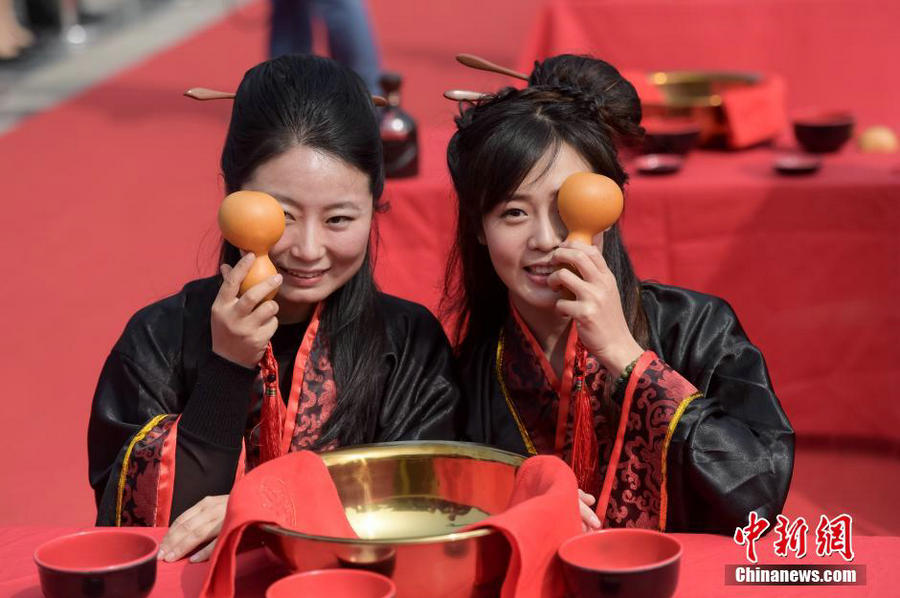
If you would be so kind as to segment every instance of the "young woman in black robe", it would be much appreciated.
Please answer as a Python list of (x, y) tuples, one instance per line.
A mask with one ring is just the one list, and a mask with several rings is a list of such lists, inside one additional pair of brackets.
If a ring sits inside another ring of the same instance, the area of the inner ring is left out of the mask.
[[(458, 230), (448, 269), (445, 306), (457, 319), (458, 355), (468, 439), (525, 454), (554, 453), (572, 464), (582, 490), (582, 514), (586, 527), (635, 526), (662, 530), (730, 533), (746, 523), (750, 510), (772, 519), (784, 504), (792, 473), (794, 434), (772, 387), (761, 351), (749, 341), (730, 306), (722, 298), (636, 279), (617, 224), (594, 238), (594, 245), (564, 242), (567, 232), (556, 210), (556, 193), (567, 176), (578, 171), (600, 172), (624, 188), (627, 178), (616, 149), (642, 135), (640, 102), (634, 88), (609, 63), (565, 54), (537, 63), (525, 90), (506, 88), (463, 109), (448, 149), (448, 162), (458, 199)], [(562, 298), (560, 289), (569, 289), (575, 299)]]
[[(452, 352), (440, 324), (424, 307), (376, 291), (369, 254), (373, 214), (378, 211), (384, 182), (381, 145), (372, 100), (358, 75), (332, 61), (310, 56), (286, 56), (263, 63), (247, 71), (237, 92), (221, 161), (226, 191), (253, 190), (269, 193), (283, 206), (286, 222), (284, 235), (268, 252), (279, 273), (238, 296), (238, 288), (255, 257), (224, 243), (220, 276), (190, 282), (177, 294), (146, 307), (133, 316), (104, 365), (93, 402), (89, 431), (90, 480), (96, 494), (99, 525), (172, 525), (162, 545), (163, 558), (175, 560), (219, 533), (229, 491), (236, 477), (264, 460), (286, 452), (383, 441), (454, 438), (459, 390), (452, 372)], [(270, 342), (280, 375), (261, 380), (259, 364)], [(282, 407), (269, 413), (262, 407), (265, 392), (283, 397)], [(277, 289), (274, 301), (264, 298)], [(275, 439), (267, 446), (259, 437)]]

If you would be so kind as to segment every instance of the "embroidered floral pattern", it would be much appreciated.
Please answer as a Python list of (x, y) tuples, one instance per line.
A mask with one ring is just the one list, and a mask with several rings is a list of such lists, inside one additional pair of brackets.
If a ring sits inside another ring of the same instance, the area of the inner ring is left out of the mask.
[(669, 424), (679, 404), (689, 396), (697, 392), (691, 384), (654, 355), (643, 372), (634, 372), (638, 377), (628, 416), (622, 450), (617, 467), (606, 515), (606, 524), (612, 527), (625, 527), (660, 528), (662, 484), (663, 478), (662, 469), (663, 449)]
[(124, 465), (125, 469), (124, 483), (121, 488), (121, 508), (118, 520), (120, 526), (154, 526), (156, 522), (157, 508), (157, 492), (164, 442), (178, 419), (176, 415), (169, 415), (161, 419), (141, 438), (134, 443), (127, 461)]
[[(623, 440), (607, 508), (604, 526), (658, 528), (660, 523), (663, 478), (662, 461), (667, 430), (679, 404), (698, 390), (655, 355), (651, 354), (652, 358), (643, 370), (631, 373), (638, 378), (627, 416)], [(529, 341), (511, 317), (506, 326), (502, 368), (507, 394), (539, 454), (553, 454), (560, 399), (540, 364), (543, 356), (536, 355)], [(616, 403), (603, 407), (604, 389), (608, 373), (595, 356), (588, 354), (585, 364), (585, 384), (590, 393), (599, 453), (599, 471), (596, 479), (601, 480), (605, 477), (614, 444), (621, 409)], [(570, 463), (575, 410), (570, 409), (562, 451), (558, 456)]]
[(315, 339), (304, 370), (296, 422), (291, 444), (291, 451), (305, 450), (313, 447), (321, 435), (322, 429), (335, 409), (337, 397), (332, 365), (328, 357), (328, 342), (319, 334)]
[[(332, 364), (329, 358), (327, 341), (321, 335), (317, 335), (313, 342), (308, 358), (304, 366), (295, 425), (292, 436), (290, 451), (306, 450), (312, 448), (321, 435), (324, 426), (336, 407), (337, 395)], [(245, 438), (247, 450), (246, 455), (246, 472), (259, 464), (259, 445), (260, 419), (264, 388), (259, 376), (254, 384), (254, 398), (251, 402), (252, 407), (248, 417), (248, 424)], [(320, 450), (330, 450), (338, 447), (338, 442), (333, 442)], [(278, 375), (291, 375), (280, 371)]]
[(503, 375), (508, 394), (523, 424), (539, 454), (554, 454), (554, 448), (559, 398), (540, 366), (538, 356), (534, 355), (526, 338), (514, 321), (510, 320), (506, 328), (503, 358)]
[[(517, 411), (539, 454), (554, 454), (557, 421), (560, 401), (557, 393), (546, 376), (540, 364), (540, 356), (534, 354), (530, 344), (513, 319), (509, 319), (504, 336), (509, 340), (504, 345), (503, 367), (504, 381), (511, 400)], [(585, 364), (584, 383), (591, 395), (591, 402), (595, 428), (597, 432), (601, 468), (596, 479), (602, 479), (611, 452), (614, 439), (609, 432), (611, 426), (601, 402), (608, 373), (594, 356), (588, 355)], [(570, 409), (566, 424), (565, 439), (560, 457), (570, 463), (573, 440), (574, 422), (574, 410)], [(618, 408), (612, 411), (618, 417)]]

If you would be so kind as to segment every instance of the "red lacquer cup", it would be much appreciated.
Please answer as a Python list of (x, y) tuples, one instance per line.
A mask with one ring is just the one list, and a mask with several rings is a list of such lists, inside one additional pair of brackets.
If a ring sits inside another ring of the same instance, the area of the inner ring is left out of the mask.
[(389, 578), (369, 571), (354, 569), (325, 569), (309, 571), (288, 576), (272, 584), (266, 591), (266, 598), (294, 598), (302, 596), (336, 598), (395, 598), (397, 588)]
[(603, 530), (574, 537), (563, 543), (558, 552), (563, 564), (566, 585), (576, 598), (670, 598), (674, 593), (677, 585), (682, 548), (681, 543), (673, 537), (656, 531), (631, 528)]
[(88, 531), (55, 538), (38, 547), (34, 554), (34, 559), (37, 566), (42, 590), (46, 598), (144, 598), (149, 594), (156, 580), (158, 543), (154, 538), (134, 531), (111, 528)]

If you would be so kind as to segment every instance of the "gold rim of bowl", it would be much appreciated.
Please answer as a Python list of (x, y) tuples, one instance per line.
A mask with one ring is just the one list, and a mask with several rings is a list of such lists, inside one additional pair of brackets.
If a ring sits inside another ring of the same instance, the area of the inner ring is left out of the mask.
[[(682, 71), (657, 71), (648, 73), (647, 77), (649, 82), (658, 87), (663, 88), (669, 85), (700, 83), (714, 81), (732, 83), (748, 86), (758, 84), (762, 79), (762, 75), (752, 72), (726, 71), (684, 70)], [(718, 92), (705, 95), (665, 97), (661, 102), (644, 101), (644, 105), (675, 108), (706, 107), (716, 107), (721, 105), (722, 99)]]
[[(337, 466), (368, 459), (378, 460), (395, 456), (415, 457), (422, 456), (465, 457), (474, 458), (481, 460), (504, 463), (517, 467), (525, 460), (525, 456), (484, 445), (464, 442), (444, 441), (406, 441), (361, 445), (327, 452), (320, 455), (327, 466)], [(493, 529), (479, 529), (463, 532), (427, 536), (381, 539), (347, 538), (309, 534), (272, 524), (261, 524), (260, 528), (273, 534), (303, 539), (343, 544), (366, 545), (408, 545), (456, 541), (480, 537), (495, 533)]]

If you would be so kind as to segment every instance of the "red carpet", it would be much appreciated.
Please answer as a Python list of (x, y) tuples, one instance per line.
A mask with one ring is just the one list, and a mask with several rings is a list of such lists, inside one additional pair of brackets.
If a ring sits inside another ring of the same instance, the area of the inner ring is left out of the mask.
[[(129, 316), (139, 307), (178, 290), (185, 281), (212, 272), (219, 241), (214, 215), (222, 194), (217, 160), (231, 107), (226, 102), (196, 103), (179, 95), (191, 85), (234, 90), (244, 70), (263, 58), (266, 4), (256, 3), (176, 46), (161, 53), (0, 137), (0, 168), (7, 211), (2, 274), (7, 296), (1, 316), (4, 392), (6, 479), (0, 498), (0, 524), (87, 525), (95, 516), (87, 480), (86, 429), (91, 398), (102, 362)], [(385, 65), (406, 75), (405, 104), (423, 125), (449, 127), (455, 106), (439, 97), (446, 88), (494, 88), (506, 82), (502, 78), (465, 69), (451, 59), (456, 52), (480, 53), (504, 64), (514, 64), (539, 1), (422, 3), (411, 0), (372, 0), (372, 7)], [(383, 242), (379, 250), (378, 278), (385, 290), (434, 306), (437, 290), (421, 281), (438, 279), (434, 272), (421, 272), (448, 243), (451, 225), (429, 227), (406, 184), (394, 182), (388, 196), (393, 210), (379, 221)], [(798, 461), (797, 483), (810, 491), (792, 496), (792, 513), (816, 517), (822, 509), (857, 503), (867, 511), (868, 531), (900, 531), (900, 522), (884, 513), (886, 500), (860, 498), (860, 492), (885, 475), (883, 467), (866, 470), (845, 459), (836, 478), (833, 459), (814, 455)], [(426, 163), (443, 162), (443, 155), (424, 155)], [(807, 496), (831, 496), (832, 502), (810, 501)], [(444, 173), (432, 183), (448, 189)], [(896, 458), (886, 464), (896, 469)]]
[[(180, 44), (116, 76), (52, 110), (28, 120), (0, 139), (0, 169), (6, 213), (2, 273), (6, 297), (1, 315), (4, 392), (6, 481), (0, 497), (0, 523), (88, 524), (94, 516), (86, 469), (86, 427), (93, 390), (102, 362), (129, 317), (139, 307), (178, 290), (185, 281), (211, 272), (218, 245), (215, 211), (222, 195), (217, 163), (231, 108), (226, 102), (197, 103), (179, 95), (191, 85), (234, 90), (245, 70), (264, 58), (266, 3), (256, 3)], [(451, 56), (460, 51), (481, 52), (512, 64), (537, 0), (488, 6), (471, 0), (444, 4), (397, 0), (371, 2), (386, 68), (398, 70), (407, 76), (406, 104), (424, 123), (449, 122), (454, 106), (439, 96), (444, 88), (498, 80), (457, 66)], [(400, 293), (415, 287), (414, 278), (396, 285), (382, 279), (385, 289)], [(382, 267), (397, 263), (384, 248)], [(410, 237), (402, 235), (394, 246), (402, 248)], [(503, 15), (514, 4), (515, 15)]]
[[(179, 92), (196, 84), (231, 89), (244, 70), (262, 57), (260, 31), (243, 29), (237, 19), (229, 19), (183, 44), (92, 89), (77, 98), (32, 119), (0, 139), (0, 152), (8, 214), (5, 246), (10, 258), (3, 262), (7, 298), (3, 312), (3, 359), (9, 449), (5, 451), (10, 467), (2, 500), (4, 523), (32, 522), (85, 524), (94, 516), (86, 474), (86, 427), (94, 384), (103, 360), (132, 312), (143, 304), (176, 291), (184, 281), (209, 271), (216, 246), (215, 209), (220, 197), (216, 160), (230, 108), (226, 103), (201, 104), (181, 97)], [(223, 52), (235, 40), (249, 51), (237, 54)]]

